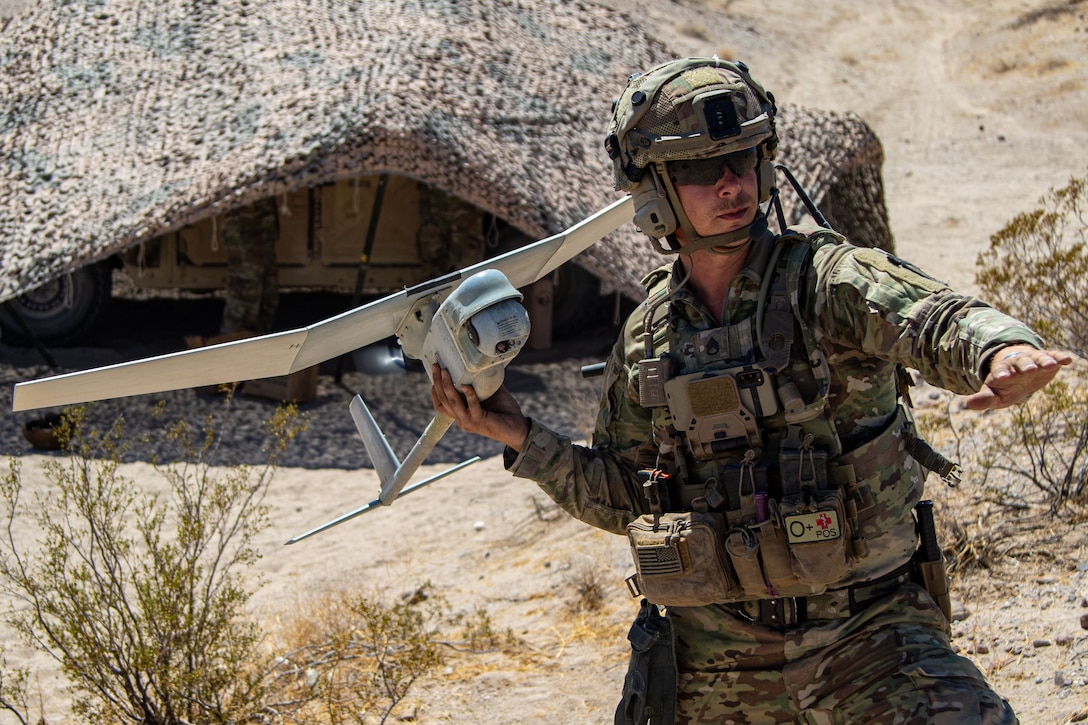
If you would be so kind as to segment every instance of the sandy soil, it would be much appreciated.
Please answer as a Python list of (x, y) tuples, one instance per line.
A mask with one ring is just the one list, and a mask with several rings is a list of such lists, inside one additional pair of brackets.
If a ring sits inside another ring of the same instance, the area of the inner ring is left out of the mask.
[[(431, 472), (478, 452), (485, 460), (387, 508), (288, 548), (283, 541), (375, 497), (378, 485), (347, 417), (348, 388), (362, 390), (402, 455), (428, 416), (424, 378), (371, 379), (352, 373), (338, 387), (324, 368), (318, 400), (305, 407), (314, 424), (270, 489), (273, 528), (263, 537), (260, 569), (268, 578), (254, 605), (272, 621), (304, 606), (309, 597), (325, 588), (358, 587), (394, 599), (429, 582), (466, 615), (484, 609), (498, 631), (510, 631), (520, 643), (518, 653), (455, 658), (441, 676), (418, 684), (396, 714), (419, 722), (578, 723), (609, 721), (625, 670), (625, 629), (637, 606), (621, 583), (631, 570), (626, 543), (561, 516), (532, 485), (505, 474), (495, 446), (453, 434), (436, 453)], [(887, 201), (899, 253), (962, 289), (974, 292), (974, 261), (992, 234), (1016, 213), (1030, 208), (1047, 189), (1087, 170), (1088, 5), (1080, 0), (924, 0), (883, 2), (713, 0), (612, 2), (641, 17), (681, 54), (714, 53), (743, 59), (780, 100), (857, 113), (871, 124), (885, 144)], [(1088, 638), (1079, 620), (1088, 610), (1088, 545), (1076, 529), (1029, 517), (1010, 534), (1010, 511), (985, 505), (969, 482), (957, 493), (930, 482), (938, 504), (998, 533), (994, 568), (960, 578), (956, 590), (956, 645), (972, 656), (1028, 723), (1057, 723), (1088, 718)], [(577, 365), (599, 358), (607, 342), (596, 339), (549, 353), (524, 354), (510, 369), (510, 383), (530, 414), (578, 437), (590, 426), (595, 385), (576, 376)], [(43, 707), (54, 723), (65, 699), (54, 669), (40, 670)], [(7, 348), (8, 375), (38, 375), (29, 358)], [(599, 611), (580, 610), (588, 580), (605, 595)], [(48, 455), (24, 455), (25, 475), (41, 486), (40, 467)], [(23, 648), (8, 646), (13, 663), (42, 663)], [(145, 464), (135, 462), (126, 471), (154, 486)], [(125, 409), (137, 425), (145, 423), (146, 411)], [(260, 412), (266, 404), (244, 400), (246, 410)], [(193, 394), (184, 390), (174, 399), (189, 406)], [(16, 421), (7, 421), (7, 441), (16, 435)], [(83, 364), (99, 364), (91, 352)]]

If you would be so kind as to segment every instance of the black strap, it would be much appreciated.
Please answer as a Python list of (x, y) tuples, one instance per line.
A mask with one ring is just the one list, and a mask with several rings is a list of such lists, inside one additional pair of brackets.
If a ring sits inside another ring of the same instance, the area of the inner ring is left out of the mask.
[(917, 436), (911, 428), (905, 431), (905, 446), (907, 453), (919, 463), (923, 468), (936, 473), (951, 487), (955, 487), (961, 482), (962, 470), (958, 464), (950, 460), (934, 448), (924, 439)]
[(901, 586), (910, 580), (914, 567), (913, 559), (907, 562), (891, 572), (869, 582), (850, 586), (848, 590), (849, 606), (851, 615), (858, 614), (875, 601), (894, 592)]

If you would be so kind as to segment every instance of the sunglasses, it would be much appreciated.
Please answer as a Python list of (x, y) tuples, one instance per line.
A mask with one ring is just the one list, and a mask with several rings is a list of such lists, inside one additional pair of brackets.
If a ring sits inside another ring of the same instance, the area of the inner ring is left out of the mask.
[(741, 151), (705, 159), (687, 159), (667, 161), (666, 166), (671, 180), (675, 186), (687, 185), (714, 186), (722, 176), (726, 165), (736, 177), (742, 177), (755, 169), (758, 163), (757, 149), (753, 147)]

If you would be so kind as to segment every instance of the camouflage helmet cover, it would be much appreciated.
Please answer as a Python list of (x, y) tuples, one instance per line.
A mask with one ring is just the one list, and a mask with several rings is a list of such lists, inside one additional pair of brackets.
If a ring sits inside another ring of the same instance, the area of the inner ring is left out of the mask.
[[(773, 98), (750, 74), (744, 64), (709, 58), (688, 58), (666, 62), (642, 74), (632, 76), (619, 99), (615, 100), (605, 147), (613, 163), (615, 188), (635, 195), (637, 223), (639, 200), (673, 196), (664, 162), (679, 159), (704, 159), (757, 147), (759, 151), (760, 201), (766, 201), (773, 185), (773, 163), (778, 143), (774, 122), (776, 111)], [(660, 238), (672, 232), (676, 224), (662, 226), (651, 224), (642, 229), (653, 237)]]
[(776, 145), (773, 98), (750, 76), (745, 65), (711, 58), (689, 58), (668, 62), (631, 78), (621, 97), (615, 103), (606, 146), (614, 162), (617, 190), (632, 190), (637, 183), (638, 171), (655, 161), (707, 158), (750, 148), (769, 141), (768, 153), (773, 155)]

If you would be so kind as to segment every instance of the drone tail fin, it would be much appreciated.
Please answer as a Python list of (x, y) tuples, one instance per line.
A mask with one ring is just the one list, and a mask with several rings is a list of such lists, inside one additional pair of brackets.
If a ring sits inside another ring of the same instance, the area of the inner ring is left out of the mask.
[(360, 396), (356, 394), (349, 406), (349, 410), (369, 456), (384, 488), (394, 477), (401, 464), (371, 413)]
[(398, 459), (361, 396), (355, 395), (349, 406), (350, 412), (382, 484), (379, 499), (383, 505), (389, 505), (398, 495), (453, 423), (453, 419), (442, 414), (433, 417), (422, 434), (402, 462)]
[(439, 441), (454, 422), (452, 418), (441, 414), (436, 414), (428, 424), (423, 433), (398, 467), (389, 481), (383, 480), (383, 484), (379, 498), (385, 505), (389, 505), (395, 499)]

